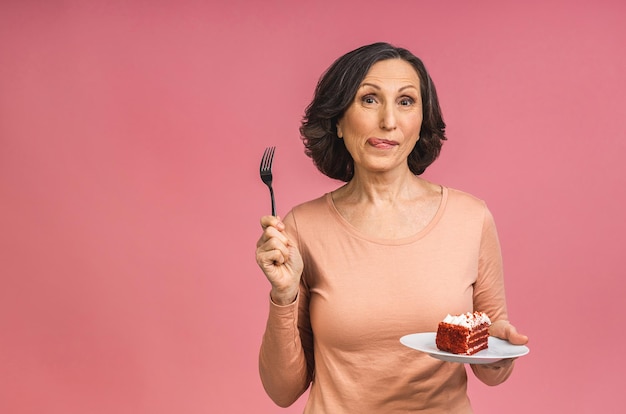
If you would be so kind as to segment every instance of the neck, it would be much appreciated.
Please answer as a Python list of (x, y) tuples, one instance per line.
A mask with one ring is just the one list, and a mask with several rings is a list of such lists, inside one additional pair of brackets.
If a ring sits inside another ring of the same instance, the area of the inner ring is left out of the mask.
[(414, 198), (424, 191), (425, 187), (424, 181), (413, 174), (408, 170), (398, 173), (386, 173), (382, 174), (364, 173), (355, 172), (354, 178), (341, 189), (340, 197), (355, 203), (365, 202), (378, 205), (390, 204), (394, 204), (400, 201)]

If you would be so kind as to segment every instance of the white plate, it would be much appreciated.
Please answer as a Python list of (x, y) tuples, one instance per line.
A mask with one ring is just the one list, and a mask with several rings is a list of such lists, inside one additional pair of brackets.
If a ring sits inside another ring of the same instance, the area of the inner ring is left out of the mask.
[(416, 333), (403, 336), (400, 341), (403, 345), (426, 353), (433, 357), (444, 361), (473, 364), (487, 364), (508, 358), (515, 358), (529, 354), (529, 348), (523, 345), (514, 345), (504, 340), (490, 336), (488, 339), (488, 348), (470, 356), (455, 354), (439, 350), (436, 345), (435, 341), (436, 335), (435, 331), (425, 333)]

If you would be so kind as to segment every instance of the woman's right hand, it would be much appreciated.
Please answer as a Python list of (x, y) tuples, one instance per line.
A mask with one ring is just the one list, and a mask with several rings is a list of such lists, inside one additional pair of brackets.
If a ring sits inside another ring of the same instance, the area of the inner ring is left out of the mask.
[(278, 305), (286, 305), (292, 303), (298, 294), (301, 274), (303, 270), (303, 262), (299, 251), (294, 242), (290, 240), (285, 230), (285, 225), (277, 216), (262, 216), (261, 221), (263, 232), (257, 243), (256, 258), (258, 264), (271, 284), (271, 300)]

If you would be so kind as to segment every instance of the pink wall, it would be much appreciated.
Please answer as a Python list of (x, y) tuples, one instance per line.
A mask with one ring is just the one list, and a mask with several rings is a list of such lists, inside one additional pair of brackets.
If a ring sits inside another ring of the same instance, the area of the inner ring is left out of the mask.
[[(257, 374), (256, 357), (267, 309), (268, 286), (253, 259), (259, 216), (269, 212), (269, 196), (257, 173), (263, 147), (276, 144), (275, 181), (279, 213), (338, 185), (318, 174), (303, 154), (297, 128), (318, 76), (336, 56), (359, 45), (383, 39), (411, 49), (425, 60), (439, 89), (449, 136), (440, 159), (426, 174), (429, 179), (470, 192), (488, 201), (498, 223), (504, 251), (511, 318), (530, 338), (531, 353), (520, 361), (511, 380), (493, 389), (472, 381), (470, 391), (477, 413), (616, 412), (625, 384), (626, 361), (622, 358), (624, 285), (623, 250), (626, 243), (625, 197), (626, 97), (626, 7), (621, 0), (509, 2), (494, 1), (349, 1), (283, 2), (121, 1), (14, 1), (0, 2), (0, 413), (131, 413), (135, 414), (301, 412), (302, 402), (287, 410), (276, 409), (264, 394)], [(579, 337), (578, 327), (593, 331)]]

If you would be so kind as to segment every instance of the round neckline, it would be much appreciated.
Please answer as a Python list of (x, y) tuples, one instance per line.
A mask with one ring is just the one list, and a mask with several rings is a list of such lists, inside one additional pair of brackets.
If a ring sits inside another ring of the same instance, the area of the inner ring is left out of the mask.
[(409, 244), (418, 240), (430, 233), (440, 220), (444, 212), (448, 198), (448, 187), (441, 185), (441, 200), (438, 208), (435, 214), (429, 223), (421, 230), (417, 233), (403, 238), (393, 239), (381, 238), (365, 234), (356, 228), (343, 217), (338, 210), (333, 200), (331, 192), (325, 194), (326, 202), (332, 215), (339, 224), (347, 231), (354, 236), (361, 239), (374, 243), (384, 245), (400, 245)]

